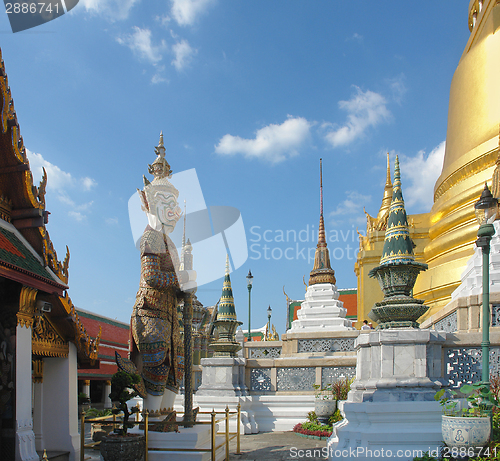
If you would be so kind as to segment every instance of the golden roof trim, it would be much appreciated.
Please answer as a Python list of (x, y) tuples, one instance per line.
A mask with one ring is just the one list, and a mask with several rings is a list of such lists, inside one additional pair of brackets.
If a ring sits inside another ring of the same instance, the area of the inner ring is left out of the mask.
[(79, 353), (89, 358), (92, 366), (98, 358), (98, 354), (102, 330), (99, 326), (99, 332), (96, 338), (94, 339), (88, 334), (76, 311), (76, 309), (67, 293), (66, 292), (64, 297), (59, 295), (59, 298), (68, 315), (71, 316), (75, 334), (75, 344)]
[(489, 151), (473, 159), (449, 175), (439, 186), (435, 191), (434, 196), (434, 203), (446, 192), (454, 186), (471, 176), (494, 165), (499, 154), (499, 147), (497, 146)]
[(66, 254), (65, 258), (62, 263), (58, 260), (57, 255), (52, 242), (47, 231), (44, 227), (39, 229), (40, 233), (42, 237), (43, 241), (42, 249), (45, 266), (49, 266), (52, 270), (63, 283), (68, 284), (69, 274), (69, 264), (70, 254), (69, 249), (66, 245)]
[(44, 356), (49, 357), (68, 357), (69, 351), (69, 343), (63, 344), (54, 343), (49, 340), (34, 339), (32, 342), (32, 353), (36, 355)]

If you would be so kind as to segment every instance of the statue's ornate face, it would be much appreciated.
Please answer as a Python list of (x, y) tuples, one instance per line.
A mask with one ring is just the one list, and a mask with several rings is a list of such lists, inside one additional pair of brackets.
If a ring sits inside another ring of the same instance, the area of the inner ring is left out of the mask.
[(154, 197), (154, 206), (150, 211), (155, 214), (160, 223), (163, 225), (165, 231), (170, 232), (173, 230), (182, 213), (181, 209), (178, 205), (176, 198), (172, 193), (165, 191), (158, 191)]

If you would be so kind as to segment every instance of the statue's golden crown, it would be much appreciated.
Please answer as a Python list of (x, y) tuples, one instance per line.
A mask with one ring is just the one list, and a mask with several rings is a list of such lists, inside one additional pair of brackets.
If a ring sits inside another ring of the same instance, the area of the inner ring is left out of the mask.
[(144, 191), (138, 190), (144, 211), (149, 212), (150, 208), (149, 204), (153, 202), (156, 194), (161, 191), (172, 194), (178, 199), (179, 191), (167, 180), (172, 176), (172, 171), (169, 164), (165, 158), (165, 154), (166, 150), (164, 146), (163, 133), (161, 132), (158, 146), (155, 147), (155, 152), (157, 156), (156, 160), (152, 164), (148, 165), (148, 172), (154, 176), (154, 179), (150, 182), (143, 174), (144, 187)]

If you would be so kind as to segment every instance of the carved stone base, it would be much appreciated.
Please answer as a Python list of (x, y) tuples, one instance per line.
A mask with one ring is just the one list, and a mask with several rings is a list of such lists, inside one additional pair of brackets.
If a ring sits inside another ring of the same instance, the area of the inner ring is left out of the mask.
[(32, 420), (22, 420), (20, 421), (16, 421), (16, 460), (21, 461), (40, 461), (37, 452), (36, 454), (35, 439), (35, 435), (33, 431)]

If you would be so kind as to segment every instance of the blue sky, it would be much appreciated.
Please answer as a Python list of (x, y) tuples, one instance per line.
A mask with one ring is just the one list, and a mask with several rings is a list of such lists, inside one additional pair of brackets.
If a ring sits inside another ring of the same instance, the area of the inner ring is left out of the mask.
[[(319, 157), (323, 158), (324, 210), (331, 258), (339, 289), (356, 287), (354, 264), (358, 246), (356, 228), (365, 233), (364, 208), (375, 216), (380, 205), (385, 177), (385, 152), (401, 155), (403, 189), (408, 213), (428, 212), (432, 204), (432, 190), (443, 161), (450, 81), (469, 35), (467, 1), (412, 2), (262, 0), (82, 0), (70, 13), (34, 29), (12, 34), (6, 14), (0, 16), (1, 48), (24, 140), (37, 184), (43, 164), (48, 171), (47, 208), (51, 213), (47, 228), (61, 260), (67, 244), (70, 249), (70, 295), (76, 306), (128, 323), (139, 280), (139, 256), (133, 242), (128, 213), (128, 201), (147, 173), (147, 165), (155, 160), (154, 148), (163, 129), (168, 160), (175, 174), (195, 167), (206, 204), (240, 209), (248, 242), (248, 260), (231, 275), (238, 318), (248, 327), (248, 295), (245, 276), (250, 268), (254, 276), (252, 295), (252, 327), (261, 327), (267, 320), (266, 308), (271, 305), (278, 333), (284, 333), (286, 303), (282, 288), (292, 299), (304, 299), (303, 279), (313, 267), (307, 252), (315, 247), (319, 213)], [(221, 293), (222, 278), (198, 288), (198, 298), (206, 305), (214, 305)]]

